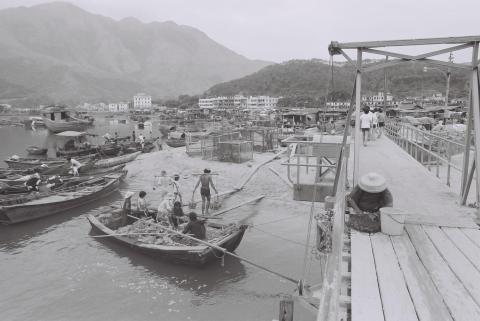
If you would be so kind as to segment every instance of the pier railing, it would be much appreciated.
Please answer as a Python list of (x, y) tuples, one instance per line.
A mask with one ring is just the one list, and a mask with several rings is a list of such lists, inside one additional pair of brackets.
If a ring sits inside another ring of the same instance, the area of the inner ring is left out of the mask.
[(456, 182), (461, 180), (462, 167), (452, 161), (452, 156), (463, 153), (465, 149), (465, 144), (431, 132), (417, 128), (412, 125), (391, 121), (385, 123), (385, 133), (389, 138), (403, 149), (430, 171), (434, 171), (436, 177), (450, 187), (453, 179)]
[(344, 247), (344, 233), (345, 211), (346, 182), (347, 176), (347, 157), (344, 157), (340, 171), (339, 179), (335, 195), (335, 202), (333, 206), (332, 235), (332, 249), (327, 258), (325, 266), (325, 272), (323, 276), (322, 286), (320, 298), (320, 303), (317, 317), (317, 321), (338, 321), (340, 316), (342, 277), (342, 267)]

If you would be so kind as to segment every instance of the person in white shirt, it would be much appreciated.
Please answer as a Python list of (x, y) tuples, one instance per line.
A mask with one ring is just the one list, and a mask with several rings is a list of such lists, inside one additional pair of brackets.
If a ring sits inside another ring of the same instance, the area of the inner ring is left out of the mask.
[(157, 210), (157, 214), (156, 218), (157, 222), (163, 217), (164, 218), (168, 218), (171, 214), (173, 210), (174, 204), (173, 200), (174, 196), (170, 193), (168, 194), (167, 194), (165, 198), (159, 205)]
[(363, 136), (363, 145), (366, 146), (367, 146), (366, 142), (367, 138), (367, 136), (369, 133), (371, 127), (372, 121), (372, 119), (370, 115), (369, 116), (369, 111), (368, 109), (364, 109), (364, 113), (360, 115), (360, 125)]
[(70, 157), (67, 157), (67, 161), (70, 163), (72, 171), (74, 176), (79, 176), (79, 168), (83, 165), (80, 162)]
[(160, 194), (160, 198), (163, 199), (167, 193), (168, 194), (172, 189), (173, 181), (170, 177), (167, 176), (167, 172), (163, 169), (160, 176), (156, 176), (155, 179), (153, 188), (154, 190), (158, 189)]

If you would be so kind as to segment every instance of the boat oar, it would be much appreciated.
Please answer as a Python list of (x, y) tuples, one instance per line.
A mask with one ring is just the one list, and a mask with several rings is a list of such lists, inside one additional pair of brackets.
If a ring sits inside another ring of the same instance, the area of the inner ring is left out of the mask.
[[(231, 252), (226, 249), (216, 245), (200, 239), (194, 237), (163, 226), (157, 226), (160, 228), (171, 233), (178, 235), (197, 242), (207, 246), (214, 249), (218, 250), (228, 255), (238, 259), (258, 268), (278, 276), (293, 283), (298, 285), (299, 281), (284, 275), (278, 272), (269, 269), (251, 261), (248, 259), (239, 256)], [(161, 233), (144, 233), (147, 234), (153, 235)], [(120, 234), (116, 235), (112, 234), (109, 236), (119, 236)], [(129, 217), (133, 217), (130, 214)], [(132, 235), (133, 233), (129, 234)]]
[(265, 197), (265, 195), (261, 195), (257, 197), (243, 202), (223, 210), (213, 213), (212, 216), (217, 216), (229, 211), (250, 203), (255, 202)]

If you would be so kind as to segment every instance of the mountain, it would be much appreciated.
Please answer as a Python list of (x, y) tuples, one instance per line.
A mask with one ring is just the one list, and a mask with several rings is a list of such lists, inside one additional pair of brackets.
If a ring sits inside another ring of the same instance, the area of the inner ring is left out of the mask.
[(174, 97), (180, 94), (198, 94), (215, 84), (248, 75), (269, 64), (268, 62), (250, 60), (219, 44), (197, 29), (168, 22), (143, 23), (134, 18), (127, 18), (119, 21), (87, 12), (69, 3), (55, 2), (28, 7), (22, 7), (0, 10), (0, 86), (0, 99), (9, 99), (17, 97), (27, 97), (32, 100), (49, 98), (54, 102), (71, 102), (130, 99), (136, 92), (147, 92), (155, 98)]
[[(312, 60), (293, 60), (280, 64), (272, 64), (246, 77), (215, 85), (205, 92), (203, 96), (220, 96), (240, 94), (247, 95), (266, 95), (288, 97), (307, 97), (319, 99), (325, 97), (327, 92), (331, 95), (340, 99), (350, 99), (356, 71), (348, 64), (334, 64), (332, 82), (332, 71), (329, 65), (324, 60), (314, 59)], [(437, 92), (445, 93), (446, 77), (442, 72), (434, 68), (428, 68), (427, 72), (423, 72), (424, 65), (420, 63), (401, 64), (387, 68), (387, 89), (397, 97), (420, 96), (422, 91), (425, 96)], [(381, 70), (362, 74), (362, 93), (367, 94), (372, 94), (383, 90), (384, 84), (384, 72)], [(464, 97), (468, 91), (468, 72), (455, 70), (451, 72), (450, 97)], [(365, 61), (370, 63), (375, 61)]]

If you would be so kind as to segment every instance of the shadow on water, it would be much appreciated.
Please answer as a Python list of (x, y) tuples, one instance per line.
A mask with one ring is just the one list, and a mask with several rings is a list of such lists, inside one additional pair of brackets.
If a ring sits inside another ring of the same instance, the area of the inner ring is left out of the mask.
[(11, 225), (0, 225), (0, 249), (7, 251), (17, 250), (27, 245), (31, 239), (54, 230), (64, 223), (78, 216), (86, 213), (91, 210), (106, 204), (110, 204), (115, 201), (119, 200), (121, 195), (119, 191), (115, 191), (107, 196), (93, 202), (88, 203), (77, 208), (42, 218), (34, 220)]
[[(239, 260), (235, 258), (226, 256), (224, 262), (224, 266), (221, 265), (221, 260), (215, 261), (203, 266), (194, 266), (170, 263), (171, 262), (153, 258), (145, 254), (136, 252), (135, 250), (107, 238), (98, 238), (94, 240), (107, 247), (113, 252), (121, 258), (127, 258), (131, 266), (144, 268), (149, 272), (156, 276), (167, 280), (172, 285), (187, 291), (193, 292), (197, 295), (207, 295), (210, 293), (219, 292), (223, 287), (227, 287), (231, 284), (242, 281), (246, 276), (246, 269), (243, 263)], [(88, 235), (97, 235), (92, 229)]]

